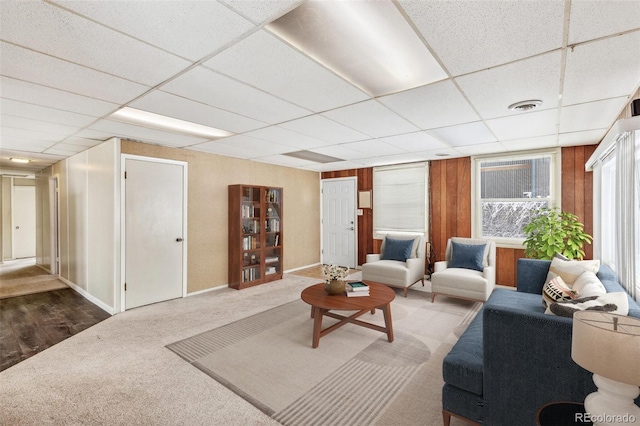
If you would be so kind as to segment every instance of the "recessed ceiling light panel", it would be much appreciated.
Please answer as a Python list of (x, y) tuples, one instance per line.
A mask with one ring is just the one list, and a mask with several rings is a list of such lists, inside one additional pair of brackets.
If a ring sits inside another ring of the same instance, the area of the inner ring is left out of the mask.
[(25, 158), (16, 158), (12, 157), (11, 159), (10, 157), (10, 161), (18, 163), (22, 163), (25, 164), (30, 162), (30, 160)]
[(444, 71), (392, 1), (381, 0), (377, 1), (308, 1), (265, 27), (284, 40), (374, 97), (414, 88), (448, 78)]
[(110, 118), (117, 121), (144, 126), (160, 130), (163, 130), (190, 135), (204, 137), (210, 139), (217, 139), (227, 137), (233, 135), (233, 133), (207, 126), (166, 116), (128, 107), (124, 107), (113, 113)]
[(542, 104), (542, 100), (526, 100), (509, 105), (508, 109), (519, 112), (528, 111), (536, 108)]

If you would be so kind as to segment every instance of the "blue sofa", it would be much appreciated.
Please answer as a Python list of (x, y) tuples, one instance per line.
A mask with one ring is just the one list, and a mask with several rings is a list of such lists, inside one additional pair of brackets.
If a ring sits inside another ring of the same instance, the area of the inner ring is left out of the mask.
[[(570, 401), (582, 402), (587, 395), (596, 390), (591, 373), (576, 364), (571, 358), (572, 319), (545, 314), (541, 298), (542, 290), (551, 262), (543, 260), (519, 259), (517, 266), (517, 291), (497, 288), (443, 361), (443, 372), (444, 384), (442, 394), (444, 424), (448, 425), (451, 416), (461, 417), (476, 423), (494, 426), (535, 425), (538, 409), (549, 402)], [(624, 291), (612, 270), (603, 265), (597, 274), (609, 293)], [(629, 315), (640, 318), (640, 306), (629, 297)]]

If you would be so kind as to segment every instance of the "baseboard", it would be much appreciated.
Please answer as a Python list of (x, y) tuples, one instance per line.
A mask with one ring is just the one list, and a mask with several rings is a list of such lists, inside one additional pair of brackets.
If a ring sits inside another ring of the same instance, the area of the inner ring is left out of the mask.
[(99, 307), (111, 315), (115, 315), (115, 310), (113, 307), (109, 306), (74, 283), (62, 277), (58, 276), (58, 279), (66, 284), (74, 290), (92, 303)]
[(198, 291), (186, 294), (185, 297), (189, 297), (198, 295), (210, 292), (229, 288), (227, 285), (220, 285), (222, 286), (218, 286)]
[(319, 262), (317, 263), (316, 263), (308, 265), (290, 269), (289, 270), (285, 270), (284, 273), (291, 273), (296, 271), (305, 269), (321, 265), (323, 264)]

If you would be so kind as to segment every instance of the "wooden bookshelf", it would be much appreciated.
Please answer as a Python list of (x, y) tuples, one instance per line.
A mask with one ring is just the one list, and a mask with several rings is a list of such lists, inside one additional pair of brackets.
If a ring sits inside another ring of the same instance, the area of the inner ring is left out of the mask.
[(228, 277), (229, 286), (236, 289), (241, 289), (280, 279), (283, 273), (283, 224), (282, 220), (283, 202), (283, 192), (282, 188), (246, 185), (230, 185), (228, 189), (229, 194)]

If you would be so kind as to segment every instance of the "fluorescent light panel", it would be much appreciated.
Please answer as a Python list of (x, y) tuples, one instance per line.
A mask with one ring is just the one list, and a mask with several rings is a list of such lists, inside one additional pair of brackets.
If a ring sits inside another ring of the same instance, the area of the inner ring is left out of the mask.
[(160, 130), (165, 130), (173, 132), (203, 137), (211, 139), (217, 139), (227, 137), (233, 135), (233, 133), (219, 129), (154, 113), (128, 107), (125, 107), (113, 113), (110, 117), (117, 121), (144, 126)]
[(11, 159), (10, 157), (10, 161), (17, 163), (23, 163), (25, 164), (30, 162), (30, 160), (25, 158), (16, 158), (12, 157)]
[(296, 158), (315, 162), (320, 163), (329, 163), (333, 162), (344, 161), (343, 159), (338, 158), (310, 151), (303, 150), (301, 151), (292, 152), (283, 154), (284, 155)]
[(265, 27), (281, 38), (313, 58), (374, 97), (414, 88), (448, 78), (444, 71), (392, 1), (318, 1), (310, 0)]

